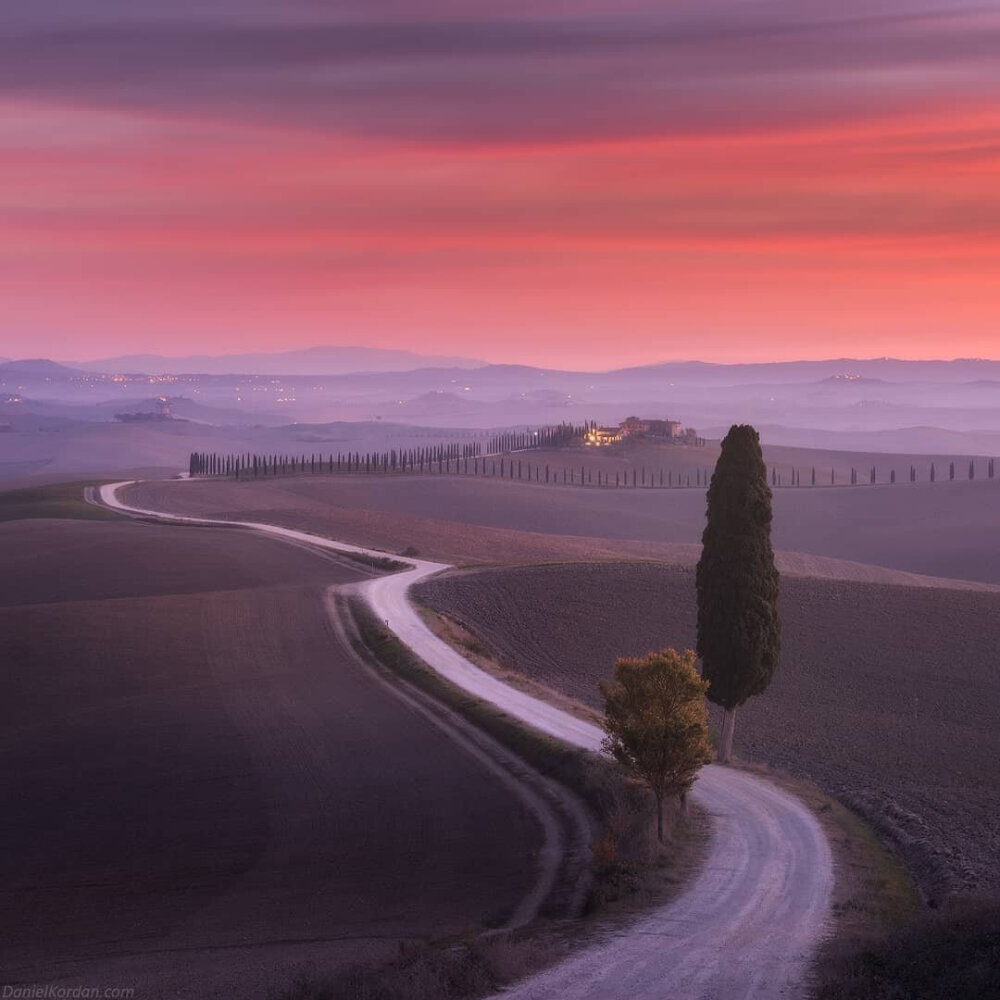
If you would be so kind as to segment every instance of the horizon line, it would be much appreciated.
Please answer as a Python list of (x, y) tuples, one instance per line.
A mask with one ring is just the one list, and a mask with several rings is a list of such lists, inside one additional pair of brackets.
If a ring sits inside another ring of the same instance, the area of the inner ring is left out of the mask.
[[(793, 357), (762, 360), (707, 360), (697, 357), (671, 358), (604, 367), (561, 368), (527, 361), (495, 361), (450, 354), (425, 354), (405, 348), (368, 347), (356, 344), (322, 344), (276, 350), (252, 350), (214, 354), (166, 354), (156, 351), (139, 351), (116, 356), (124, 357), (148, 355), (166, 360), (183, 360), (194, 357), (217, 361), (251, 355), (275, 357), (308, 351), (331, 350), (359, 350), (379, 352), (412, 354), (416, 358), (449, 358), (474, 362), (479, 367), (518, 367), (598, 374), (634, 369), (673, 365), (702, 365), (708, 367), (752, 367), (802, 364), (863, 363), (881, 362), (910, 364), (998, 363), (1000, 359), (980, 356), (935, 357), (923, 356), (905, 357), (884, 355), (866, 357), (854, 356)], [(69, 367), (82, 364), (91, 365), (106, 361), (114, 361), (116, 357), (67, 360), (54, 357), (37, 356), (33, 357), (10, 358), (7, 362), (49, 361)], [(436, 365), (428, 365), (422, 367), (451, 367)]]

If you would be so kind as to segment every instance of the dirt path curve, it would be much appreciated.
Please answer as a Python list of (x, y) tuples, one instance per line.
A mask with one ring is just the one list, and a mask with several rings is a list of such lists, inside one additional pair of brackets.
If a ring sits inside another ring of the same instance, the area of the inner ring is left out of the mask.
[[(828, 923), (834, 870), (829, 845), (816, 819), (798, 800), (764, 780), (715, 765), (704, 768), (691, 795), (713, 818), (708, 857), (700, 874), (680, 897), (599, 945), (582, 952), (509, 989), (502, 996), (522, 1000), (762, 1000), (804, 997), (810, 961)], [(408, 560), (414, 568), (357, 585), (375, 613), (422, 659), (450, 681), (546, 733), (588, 750), (599, 750), (602, 731), (481, 671), (429, 630), (406, 596), (412, 584), (451, 567), (421, 560)], [(237, 522), (289, 541), (342, 551), (371, 553), (365, 549), (266, 524)], [(128, 507), (116, 498), (120, 483), (100, 487), (101, 501), (116, 509), (182, 522), (233, 524)]]

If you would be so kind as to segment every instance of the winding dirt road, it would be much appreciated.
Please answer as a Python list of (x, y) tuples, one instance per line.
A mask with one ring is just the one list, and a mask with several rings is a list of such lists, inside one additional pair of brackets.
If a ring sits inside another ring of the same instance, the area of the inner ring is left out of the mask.
[[(766, 1000), (804, 996), (809, 965), (828, 922), (834, 877), (830, 847), (816, 819), (798, 800), (767, 782), (742, 772), (712, 765), (703, 769), (691, 797), (713, 817), (708, 857), (700, 874), (680, 897), (597, 946), (581, 952), (504, 992), (503, 997), (530, 1000)], [(411, 585), (450, 567), (421, 560), (410, 560), (413, 569), (361, 583), (358, 588), (378, 616), (425, 662), (458, 686), (503, 708), (506, 712), (548, 734), (590, 751), (600, 749), (601, 730), (525, 693), (512, 688), (474, 666), (427, 628), (407, 598)], [(271, 525), (240, 521), (241, 525), (298, 543), (340, 551), (371, 553), (366, 549)], [(101, 501), (116, 509), (178, 522), (234, 524), (129, 507), (116, 497), (121, 482), (100, 488)]]

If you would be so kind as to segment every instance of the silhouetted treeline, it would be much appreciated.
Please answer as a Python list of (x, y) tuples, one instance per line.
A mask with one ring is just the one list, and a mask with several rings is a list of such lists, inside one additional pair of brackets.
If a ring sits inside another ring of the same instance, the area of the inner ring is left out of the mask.
[[(622, 488), (707, 488), (711, 477), (711, 468), (696, 468), (692, 470), (648, 469), (643, 465), (613, 472), (594, 468), (585, 461), (578, 463), (532, 462), (530, 451), (578, 444), (594, 424), (588, 422), (582, 425), (565, 424), (532, 430), (504, 432), (482, 440), (446, 443), (425, 447), (362, 452), (358, 450), (333, 454), (279, 454), (191, 452), (189, 467), (190, 477), (226, 477), (244, 480), (270, 478), (286, 475), (354, 473), (377, 474), (425, 473), (482, 476), (541, 483)], [(806, 482), (811, 487), (886, 483), (893, 486), (897, 481), (896, 468), (883, 469), (881, 477), (875, 464), (861, 472), (852, 467), (848, 476), (831, 467), (828, 474), (814, 466), (809, 469)], [(772, 488), (802, 487), (803, 481), (801, 469), (770, 467), (769, 480)], [(995, 479), (995, 460), (991, 458), (977, 466), (976, 460), (969, 458), (967, 475), (970, 481), (984, 474), (989, 480)], [(907, 472), (910, 484), (924, 480), (913, 463)], [(937, 482), (937, 468), (932, 461), (925, 481)], [(956, 462), (949, 462), (949, 481), (956, 478)], [(594, 456), (592, 449), (579, 450), (578, 455)]]
[(412, 449), (392, 449), (380, 452), (352, 452), (325, 455), (315, 453), (298, 455), (280, 454), (261, 455), (254, 453), (226, 454), (194, 452), (190, 454), (189, 471), (191, 476), (225, 476), (237, 478), (259, 478), (288, 475), (348, 472), (410, 472), (443, 471), (445, 464), (452, 466), (463, 459), (476, 458), (483, 452), (481, 442), (448, 444)]
[[(189, 473), (193, 477), (226, 477), (244, 480), (308, 474), (441, 474), (492, 477), (538, 483), (619, 488), (707, 488), (713, 471), (709, 467), (687, 470), (649, 469), (643, 466), (612, 472), (590, 466), (586, 461), (577, 464), (532, 462), (529, 455), (520, 458), (517, 447), (535, 439), (527, 431), (524, 435), (498, 436), (487, 441), (489, 446), (511, 444), (512, 450), (499, 454), (483, 454), (482, 443), (445, 444), (424, 448), (370, 452), (353, 451), (339, 454), (265, 455), (251, 453), (229, 454), (195, 452), (190, 455)], [(861, 473), (853, 467), (848, 476), (838, 476), (836, 468), (830, 468), (828, 478), (812, 466), (806, 481), (809, 487), (826, 486), (897, 484), (895, 467), (881, 477), (875, 464)], [(802, 487), (802, 470), (771, 467), (769, 477), (772, 488)], [(979, 472), (991, 480), (995, 478), (995, 460), (990, 458)], [(909, 483), (921, 481), (916, 466), (911, 464), (908, 471)], [(937, 482), (936, 464), (931, 463), (925, 482)], [(977, 462), (969, 460), (968, 479), (977, 478)], [(949, 479), (956, 479), (955, 462), (949, 465)], [(524, 450), (537, 447), (529, 442)]]
[(675, 488), (707, 485), (712, 471), (706, 468), (687, 472), (641, 467), (614, 473), (588, 467), (586, 463), (556, 466), (552, 463), (531, 462), (528, 458), (515, 457), (517, 451), (496, 455), (483, 455), (480, 444), (448, 445), (404, 451), (395, 450), (362, 453), (358, 451), (337, 454), (263, 455), (251, 453), (229, 454), (194, 452), (190, 454), (189, 473), (191, 477), (226, 477), (244, 480), (272, 478), (285, 475), (354, 473), (381, 474), (425, 473), (480, 476), (553, 484), (642, 488)]
[[(898, 482), (896, 468), (889, 468), (886, 477), (884, 469), (881, 477), (877, 465), (862, 471), (852, 467), (846, 482), (850, 485), (858, 485), (865, 482), (870, 485), (884, 484), (893, 485)], [(772, 465), (770, 472), (771, 487), (793, 486), (797, 487), (802, 485), (801, 471), (795, 468), (784, 473)], [(829, 478), (825, 480), (822, 472), (818, 473), (816, 467), (812, 467), (809, 474), (809, 486), (824, 485), (844, 485), (843, 478), (838, 479), (836, 468), (830, 467)], [(970, 459), (968, 465), (968, 480), (975, 480), (983, 471), (981, 466), (977, 468), (976, 460)], [(985, 477), (991, 480), (995, 478), (995, 459), (991, 458), (985, 461)], [(911, 464), (908, 471), (909, 483), (921, 481), (916, 466)], [(933, 483), (937, 481), (936, 465), (932, 462), (929, 467), (926, 481)], [(956, 465), (953, 460), (949, 466), (949, 480), (956, 480)]]
[(577, 426), (566, 423), (557, 426), (546, 427), (535, 431), (505, 432), (489, 437), (485, 451), (487, 455), (494, 455), (545, 447), (558, 447), (570, 444), (582, 438), (589, 425)]

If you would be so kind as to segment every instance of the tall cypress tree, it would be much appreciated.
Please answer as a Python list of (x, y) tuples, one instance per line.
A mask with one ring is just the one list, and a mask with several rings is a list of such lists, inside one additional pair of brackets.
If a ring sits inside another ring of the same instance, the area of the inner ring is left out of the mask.
[(703, 551), (697, 567), (697, 651), (703, 662), (703, 676), (709, 683), (708, 698), (726, 710), (719, 759), (726, 763), (731, 756), (736, 709), (752, 696), (762, 693), (768, 687), (780, 657), (781, 631), (778, 609), (779, 577), (771, 545), (772, 499), (757, 431), (750, 425), (733, 426), (722, 443), (721, 452), (708, 490), (707, 523), (703, 535)]

